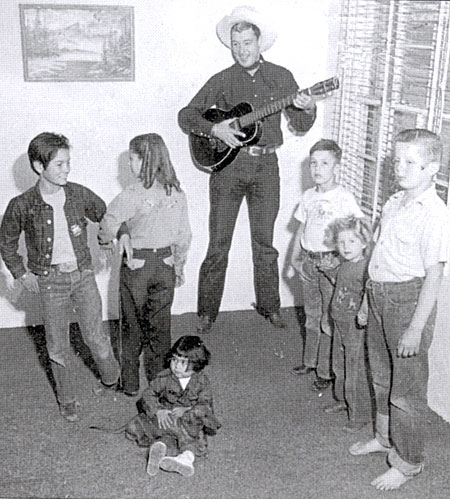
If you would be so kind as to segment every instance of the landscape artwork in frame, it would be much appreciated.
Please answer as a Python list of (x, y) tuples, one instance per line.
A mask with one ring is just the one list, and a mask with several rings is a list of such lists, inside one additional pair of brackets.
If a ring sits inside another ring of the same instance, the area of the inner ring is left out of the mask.
[(134, 22), (133, 7), (126, 6), (88, 5), (20, 4), (20, 11), (24, 73), (25, 81), (134, 81)]

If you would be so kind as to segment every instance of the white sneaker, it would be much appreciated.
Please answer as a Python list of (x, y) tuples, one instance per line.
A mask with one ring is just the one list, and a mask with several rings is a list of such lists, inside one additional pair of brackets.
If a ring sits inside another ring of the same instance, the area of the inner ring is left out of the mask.
[(164, 470), (170, 472), (176, 472), (184, 476), (192, 476), (194, 473), (194, 466), (193, 468), (194, 456), (191, 451), (186, 451), (178, 456), (174, 457), (166, 457), (162, 458), (159, 464), (159, 467)]
[(146, 470), (148, 475), (155, 476), (158, 472), (160, 468), (160, 463), (166, 454), (167, 448), (165, 443), (159, 441), (152, 444), (150, 448), (148, 461)]

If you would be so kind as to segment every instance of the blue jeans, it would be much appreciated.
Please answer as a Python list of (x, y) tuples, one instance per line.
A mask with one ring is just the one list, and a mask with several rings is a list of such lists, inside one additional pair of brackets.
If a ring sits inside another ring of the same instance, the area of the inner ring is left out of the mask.
[(333, 341), (332, 350), (332, 366), (335, 377), (334, 386), (334, 392), (336, 399), (347, 403), (349, 420), (358, 423), (366, 423), (372, 420), (372, 406), (368, 373), (368, 367), (366, 362), (365, 349), (365, 341), (366, 333), (365, 329), (357, 329), (355, 320), (351, 322), (334, 321)]
[(77, 270), (69, 273), (62, 273), (52, 268), (47, 276), (38, 276), (41, 300), (43, 309), (47, 348), (56, 385), (57, 399), (60, 404), (68, 404), (76, 400), (73, 384), (74, 375), (69, 332), (71, 320), (75, 309), (80, 330), (84, 341), (89, 348), (100, 374), (102, 381), (106, 384), (113, 384), (118, 380), (120, 371), (118, 363), (114, 356), (109, 335), (104, 332), (102, 321), (102, 305), (93, 270), (89, 269), (81, 271)]
[(139, 390), (139, 379), (140, 353), (144, 351), (144, 359), (145, 373), (149, 384), (164, 367), (165, 358), (171, 347), (171, 308), (174, 297), (175, 277), (174, 267), (165, 263), (163, 260), (171, 256), (171, 250), (169, 246), (155, 251), (151, 249), (134, 249), (134, 257), (145, 260), (144, 266), (132, 271), (123, 261), (120, 276), (121, 322), (121, 378), (123, 389), (131, 393)]
[(390, 465), (406, 475), (414, 475), (422, 471), (424, 458), (425, 430), (424, 425), (427, 411), (428, 351), (432, 341), (436, 314), (436, 305), (429, 317), (422, 333), (419, 353), (415, 356), (404, 358), (397, 356), (397, 344), (409, 325), (415, 311), (423, 280), (417, 278), (406, 282), (394, 283), (369, 281), (367, 285), (369, 302), (368, 335), (367, 340), (368, 344), (369, 362), (375, 391), (377, 411), (377, 421), (388, 418), (389, 424), (386, 428), (377, 428), (376, 437), (381, 444), (391, 448), (388, 458)]
[(236, 221), (244, 196), (247, 202), (253, 258), (256, 305), (258, 312), (265, 316), (280, 309), (279, 287), (278, 252), (273, 246), (274, 227), (279, 208), (279, 176), (277, 154), (253, 157), (241, 152), (231, 165), (219, 172), (213, 173), (210, 178), (209, 190), (210, 202), (209, 231), (209, 245), (207, 255), (201, 266), (199, 277), (198, 298), (198, 314), (215, 320), (218, 314), (223, 293), (229, 253)]
[(317, 376), (326, 379), (332, 379), (331, 368), (331, 351), (332, 333), (333, 327), (330, 315), (330, 306), (334, 288), (332, 284), (324, 274), (318, 270), (318, 266), (322, 264), (334, 264), (336, 258), (331, 252), (321, 257), (316, 258), (308, 255), (303, 249), (300, 255), (300, 259), (304, 273), (309, 280), (302, 280), (304, 303), (304, 308), (306, 319), (305, 327), (306, 333), (303, 348), (303, 364), (308, 367), (316, 369)]

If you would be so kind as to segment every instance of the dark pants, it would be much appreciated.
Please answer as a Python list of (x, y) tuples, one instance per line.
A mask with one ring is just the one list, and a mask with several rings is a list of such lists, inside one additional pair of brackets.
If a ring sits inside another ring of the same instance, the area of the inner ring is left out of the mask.
[(372, 405), (368, 373), (368, 369), (365, 352), (365, 329), (357, 329), (355, 321), (351, 322), (334, 321), (332, 353), (332, 366), (335, 377), (334, 390), (336, 399), (347, 403), (349, 420), (358, 423), (366, 423), (371, 421), (372, 417)]
[(427, 412), (428, 352), (432, 340), (436, 314), (435, 306), (422, 332), (420, 348), (418, 355), (404, 358), (397, 356), (397, 344), (410, 323), (416, 308), (423, 280), (418, 278), (406, 282), (394, 283), (369, 281), (367, 285), (369, 301), (369, 313), (367, 339), (370, 366), (376, 398), (377, 414), (389, 419), (388, 433), (386, 428), (377, 428), (377, 438), (383, 445), (392, 447), (388, 457), (389, 464), (408, 476), (419, 473), (423, 467), (425, 438), (426, 416)]
[(121, 268), (120, 281), (121, 317), (121, 351), (122, 385), (125, 391), (132, 392), (139, 390), (139, 357), (143, 349), (146, 376), (149, 382), (163, 369), (165, 356), (169, 352), (171, 345), (171, 307), (174, 295), (175, 272), (173, 267), (164, 263), (164, 259), (171, 256), (170, 247), (156, 251), (149, 249), (134, 250), (134, 257), (146, 260), (142, 268), (131, 270), (124, 263)]
[(218, 314), (223, 293), (229, 252), (236, 221), (241, 203), (244, 197), (247, 202), (252, 245), (254, 272), (254, 283), (257, 309), (263, 316), (279, 310), (280, 304), (279, 291), (278, 252), (273, 246), (274, 225), (279, 209), (279, 181), (278, 162), (276, 153), (252, 158), (242, 151), (232, 164), (221, 171), (210, 175), (210, 195), (209, 244), (207, 255), (200, 269), (198, 299), (198, 314), (202, 316), (206, 315), (214, 321)]
[[(175, 423), (166, 429), (160, 428), (156, 416), (149, 417), (144, 412), (138, 415), (139, 421), (138, 423), (147, 437), (147, 441), (149, 446), (158, 441), (161, 441), (167, 445), (167, 456), (176, 456), (187, 450), (192, 451), (196, 457), (203, 457), (207, 455), (207, 443), (206, 436), (203, 430), (201, 419), (196, 420), (195, 417), (190, 417), (177, 419)], [(193, 419), (186, 423), (185, 419)]]
[(305, 335), (303, 350), (303, 365), (315, 369), (318, 377), (329, 380), (332, 378), (331, 367), (331, 350), (333, 330), (333, 325), (330, 314), (330, 309), (334, 288), (328, 278), (319, 270), (319, 266), (330, 267), (336, 266), (337, 258), (335, 254), (330, 252), (316, 258), (308, 254), (303, 248), (300, 257), (304, 275), (308, 280), (302, 280), (305, 316), (306, 314)]

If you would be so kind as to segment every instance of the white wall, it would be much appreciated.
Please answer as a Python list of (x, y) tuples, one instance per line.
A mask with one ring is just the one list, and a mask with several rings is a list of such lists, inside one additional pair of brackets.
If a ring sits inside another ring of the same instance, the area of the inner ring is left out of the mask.
[[(70, 4), (109, 4), (134, 6), (136, 77), (134, 82), (24, 82), (23, 75), (18, 0), (2, 0), (0, 22), (0, 63), (2, 68), (0, 102), (2, 117), (0, 124), (1, 175), (0, 186), (0, 215), (4, 213), (8, 200), (32, 185), (36, 180), (27, 163), (26, 152), (29, 141), (41, 131), (53, 131), (67, 135), (73, 145), (71, 180), (85, 184), (109, 202), (121, 189), (121, 184), (127, 177), (125, 154), (129, 140), (135, 135), (148, 132), (159, 132), (166, 141), (179, 177), (188, 196), (193, 233), (193, 242), (186, 270), (186, 285), (176, 291), (173, 313), (195, 311), (198, 271), (206, 251), (208, 240), (208, 175), (195, 169), (190, 158), (187, 138), (177, 126), (177, 112), (187, 103), (208, 77), (232, 63), (230, 53), (216, 38), (215, 26), (219, 19), (241, 2), (223, 4), (220, 0), (168, 0), (164, 1), (130, 0), (103, 1), (71, 0)], [(280, 34), (274, 47), (264, 54), (267, 59), (290, 68), (301, 86), (308, 86), (333, 75), (334, 50), (337, 44), (329, 42), (329, 34), (336, 29), (338, 0), (279, 0), (276, 4), (272, 1), (261, 0), (253, 4), (270, 15)], [(318, 119), (312, 130), (304, 137), (294, 137), (285, 128), (285, 144), (280, 153), (282, 195), (280, 212), (276, 226), (275, 246), (281, 251), (279, 263), (282, 270), (292, 236), (289, 225), (301, 188), (300, 171), (310, 146), (324, 134), (324, 115), (329, 102), (319, 103)], [(238, 221), (231, 251), (222, 310), (247, 309), (254, 300), (251, 255), (247, 215), (243, 208)], [(23, 295), (12, 305), (11, 300), (17, 293), (10, 289), (13, 280), (2, 265), (0, 277), (0, 327), (12, 327), (41, 322), (38, 300)], [(104, 318), (117, 318), (116, 296), (117, 286), (117, 271), (110, 272), (96, 256), (99, 283), (104, 303)], [(296, 286), (282, 279), (281, 288), (282, 306), (290, 306), (295, 302)], [(93, 237), (93, 253), (99, 254)]]

